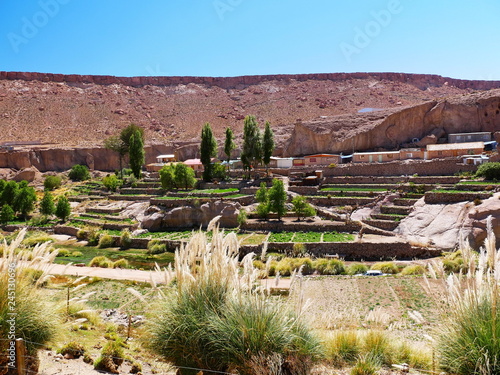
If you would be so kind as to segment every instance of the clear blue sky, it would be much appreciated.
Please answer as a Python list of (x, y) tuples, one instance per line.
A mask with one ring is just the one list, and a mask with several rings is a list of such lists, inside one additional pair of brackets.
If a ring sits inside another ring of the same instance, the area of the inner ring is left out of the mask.
[(227, 76), (262, 74), (325, 73), (334, 72), (396, 72), (437, 74), (464, 79), (500, 79), (500, 0), (230, 0), (1, 0), (0, 5), (0, 70), (45, 72), (71, 74), (98, 74), (124, 76), (158, 75)]

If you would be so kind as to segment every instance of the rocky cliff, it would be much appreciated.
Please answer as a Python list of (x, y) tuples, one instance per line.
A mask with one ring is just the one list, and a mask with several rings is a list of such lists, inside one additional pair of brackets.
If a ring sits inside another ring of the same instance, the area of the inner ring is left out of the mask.
[(353, 151), (373, 150), (381, 148), (394, 149), (409, 143), (415, 138), (419, 140), (428, 135), (434, 133), (446, 134), (461, 132), (477, 132), (481, 131), (494, 132), (500, 130), (500, 90), (491, 90), (485, 92), (481, 92), (433, 101), (397, 110), (393, 109), (368, 113), (327, 117), (306, 122), (300, 122), (296, 124), (289, 141), (285, 148), (285, 155), (311, 154), (321, 152), (340, 152), (349, 153)]

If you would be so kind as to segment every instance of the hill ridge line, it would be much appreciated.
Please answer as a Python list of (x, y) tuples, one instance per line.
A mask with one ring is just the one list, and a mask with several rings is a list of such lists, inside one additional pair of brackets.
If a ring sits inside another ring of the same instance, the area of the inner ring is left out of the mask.
[(374, 79), (413, 84), (422, 89), (441, 86), (447, 84), (463, 89), (486, 90), (500, 88), (500, 81), (472, 80), (457, 79), (430, 74), (396, 73), (382, 72), (360, 73), (327, 73), (293, 74), (249, 75), (230, 77), (186, 76), (148, 76), (120, 77), (108, 75), (89, 75), (25, 72), (0, 71), (0, 80), (16, 80), (50, 82), (59, 82), (104, 85), (119, 84), (127, 86), (138, 87), (150, 85), (155, 86), (168, 86), (193, 83), (220, 87), (226, 89), (236, 88), (238, 86), (249, 86), (271, 81), (296, 81), (319, 80), (342, 81), (350, 79)]

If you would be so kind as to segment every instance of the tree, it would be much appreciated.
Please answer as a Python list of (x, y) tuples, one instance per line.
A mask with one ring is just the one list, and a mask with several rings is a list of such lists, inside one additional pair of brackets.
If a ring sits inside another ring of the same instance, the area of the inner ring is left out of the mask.
[(49, 190), (45, 191), (44, 195), (40, 203), (40, 207), (39, 209), (41, 214), (44, 215), (49, 216), (54, 214), (55, 212), (55, 207), (52, 195)]
[(107, 149), (117, 152), (119, 155), (119, 161), (120, 177), (123, 178), (123, 159), (127, 154), (129, 150), (128, 150), (127, 146), (122, 140), (120, 136), (116, 135), (112, 136), (111, 136), (104, 141), (104, 147)]
[(26, 186), (18, 191), (14, 200), (13, 207), (14, 211), (19, 212), (25, 218), (35, 207), (35, 203), (37, 199), (36, 193), (34, 188)]
[(17, 181), (10, 181), (8, 182), (7, 182), (3, 190), (1, 195), (0, 200), (3, 205), (6, 204), (12, 206), (17, 193), (19, 188), (17, 183), (15, 182)]
[(67, 220), (71, 213), (71, 207), (65, 195), (59, 197), (56, 207), (56, 209), (55, 213), (57, 217), (63, 221), (63, 222)]
[(162, 167), (162, 168), (159, 172), (160, 177), (160, 181), (163, 189), (168, 190), (176, 188), (175, 174), (175, 170), (174, 165), (170, 164)]
[(496, 180), (500, 179), (500, 162), (489, 162), (481, 165), (479, 167), (476, 173), (477, 178), (478, 177), (483, 177), (487, 180)]
[(68, 175), (71, 180), (76, 181), (82, 181), (90, 179), (90, 175), (88, 167), (83, 165), (79, 165), (77, 164), (72, 167)]
[(186, 189), (195, 187), (196, 181), (195, 174), (194, 170), (190, 167), (183, 163), (177, 163), (174, 170), (175, 182), (178, 187), (183, 187)]
[(62, 181), (61, 177), (57, 176), (47, 176), (44, 181), (44, 189), (47, 190), (53, 190), (60, 187), (62, 182)]
[(145, 160), (144, 144), (143, 141), (142, 136), (139, 130), (135, 130), (130, 137), (129, 146), (129, 160), (130, 166), (133, 174), (138, 180), (141, 176), (141, 170)]
[(259, 217), (267, 219), (268, 218), (269, 210), (269, 192), (264, 182), (262, 182), (259, 189), (257, 190), (256, 195), (256, 199), (259, 204), (256, 210)]
[(103, 176), (102, 182), (105, 187), (110, 191), (116, 191), (118, 187), (120, 187), (123, 181), (119, 179), (118, 178), (115, 174), (111, 174), (104, 177)]
[(260, 133), (256, 119), (254, 116), (247, 116), (244, 121), (243, 140), (243, 145), (242, 149), (241, 160), (243, 164), (243, 168), (250, 172), (251, 168), (261, 161), (262, 157), (262, 149)]
[(297, 196), (292, 199), (293, 210), (296, 214), (299, 221), (301, 217), (305, 218), (306, 217), (315, 216), (316, 212), (313, 207), (309, 204), (304, 196)]
[(269, 176), (269, 165), (275, 146), (274, 138), (274, 134), (270, 126), (270, 122), (266, 122), (262, 142), (262, 159), (266, 167), (266, 171)]
[(200, 150), (200, 160), (204, 167), (203, 176), (204, 181), (211, 181), (212, 177), (212, 169), (211, 159), (217, 155), (217, 143), (212, 131), (210, 124), (206, 123), (202, 128)]
[(287, 194), (284, 188), (283, 180), (274, 179), (272, 186), (269, 190), (269, 212), (276, 212), (278, 216), (278, 220), (281, 220), (281, 218), (287, 211), (285, 205), (287, 198)]
[(3, 224), (5, 224), (13, 220), (14, 220), (15, 216), (14, 210), (11, 208), (9, 204), (4, 204), (1, 211), (0, 212), (0, 222)]
[(125, 148), (128, 152), (130, 148), (130, 142), (131, 136), (137, 132), (139, 132), (142, 140), (144, 144), (144, 129), (134, 124), (131, 124), (122, 130), (120, 134), (120, 139), (123, 143)]
[(234, 142), (234, 134), (231, 128), (227, 127), (229, 128), (226, 128), (225, 135), (224, 152), (227, 156), (228, 170), (230, 169), (230, 164), (231, 155), (232, 151), (236, 148), (236, 146)]

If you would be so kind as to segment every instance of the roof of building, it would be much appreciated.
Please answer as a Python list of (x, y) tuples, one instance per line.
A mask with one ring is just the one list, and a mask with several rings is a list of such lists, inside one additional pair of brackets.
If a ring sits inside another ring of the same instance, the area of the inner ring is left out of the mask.
[(420, 148), (404, 148), (399, 151), (403, 152), (419, 152), (424, 151)]
[(427, 145), (427, 151), (435, 151), (456, 150), (471, 149), (484, 148), (484, 142), (468, 142), (464, 143), (451, 143), (441, 144)]
[(183, 163), (187, 165), (200, 165), (202, 164), (200, 159), (187, 159), (189, 160), (185, 160)]
[(335, 154), (316, 154), (312, 155), (308, 155), (303, 157), (309, 157), (307, 158), (314, 157), (338, 157), (341, 155)]
[(157, 156), (157, 159), (171, 158), (175, 158), (175, 155), (171, 154), (164, 154), (166, 155), (161, 155)]
[(448, 135), (451, 136), (457, 136), (470, 135), (487, 134), (491, 135), (491, 132), (471, 132), (469, 133), (453, 133)]
[(380, 151), (378, 152), (357, 152), (353, 154), (354, 156), (357, 155), (372, 155), (389, 154), (399, 154), (399, 151)]

